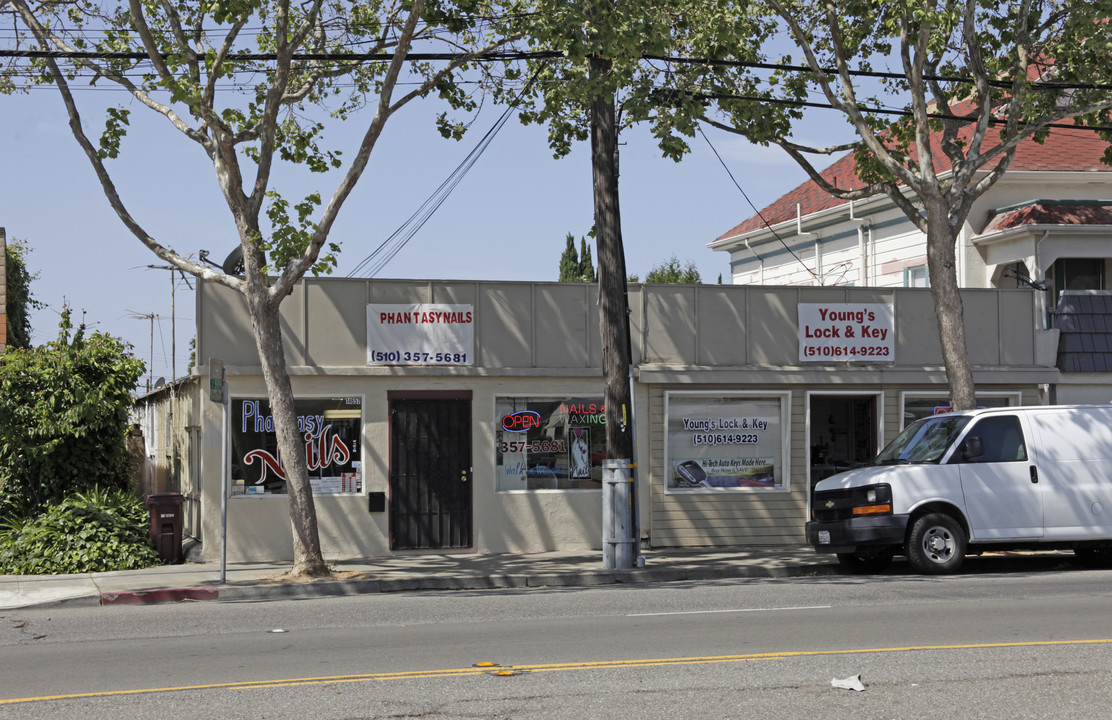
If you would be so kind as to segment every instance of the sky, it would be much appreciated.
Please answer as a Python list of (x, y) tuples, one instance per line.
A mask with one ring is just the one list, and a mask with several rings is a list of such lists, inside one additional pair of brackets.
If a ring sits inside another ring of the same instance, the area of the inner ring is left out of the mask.
[[(33, 341), (38, 344), (57, 338), (60, 311), (67, 303), (90, 328), (123, 338), (150, 368), (142, 382), (186, 376), (195, 320), (194, 279), (188, 283), (158, 266), (163, 264), (132, 235), (111, 210), (92, 169), (69, 130), (63, 106), (55, 88), (37, 88), (26, 94), (2, 96), (0, 224), (9, 239), (22, 239), (31, 249), (32, 293), (45, 307), (32, 314)], [(512, 117), (435, 215), (375, 277), (379, 278), (555, 281), (567, 234), (586, 236), (593, 223), (590, 158), (585, 144), (563, 159), (553, 159), (541, 127), (523, 125)], [(634, 129), (621, 135), (619, 188), (627, 271), (641, 277), (674, 255), (683, 265), (694, 262), (704, 282), (730, 282), (729, 256), (705, 246), (755, 212), (702, 136), (691, 140), (692, 152), (681, 164), (663, 158), (646, 130)], [(103, 124), (105, 105), (132, 107), (132, 124), (119, 158), (108, 162), (124, 204), (153, 237), (186, 257), (204, 250), (219, 264), (236, 245), (235, 229), (206, 155), (159, 117), (108, 87), (84, 89), (76, 94), (88, 134), (95, 138)], [(420, 207), (452, 173), (497, 120), (502, 108), (483, 109), (462, 141), (443, 140), (434, 128), (435, 100), (409, 104), (390, 120), (366, 172), (341, 212), (330, 238), (342, 247), (335, 276), (346, 277)], [(737, 136), (707, 128), (707, 136), (750, 201), (761, 209), (805, 180), (804, 172), (779, 149), (753, 146)], [(292, 203), (315, 189), (330, 197), (337, 177), (278, 173), (275, 184)], [(337, 130), (335, 143), (353, 155), (363, 129), (357, 117)], [(816, 110), (800, 134), (829, 135), (830, 111)]]

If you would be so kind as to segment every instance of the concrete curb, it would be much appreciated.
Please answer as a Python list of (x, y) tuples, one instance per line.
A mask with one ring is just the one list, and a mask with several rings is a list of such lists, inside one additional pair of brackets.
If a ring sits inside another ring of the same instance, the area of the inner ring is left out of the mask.
[(751, 578), (770, 578), (838, 574), (838, 569), (831, 565), (791, 565), (774, 567), (674, 568), (618, 570), (596, 570), (532, 574), (510, 574), (487, 576), (456, 576), (410, 577), (325, 581), (306, 583), (263, 583), (185, 588), (166, 588), (102, 593), (86, 597), (52, 601), (35, 607), (86, 605), (154, 604), (190, 601), (257, 602), (263, 601), (319, 598), (395, 592), (488, 590), (499, 589), (561, 587), (589, 587), (605, 585), (703, 581)]

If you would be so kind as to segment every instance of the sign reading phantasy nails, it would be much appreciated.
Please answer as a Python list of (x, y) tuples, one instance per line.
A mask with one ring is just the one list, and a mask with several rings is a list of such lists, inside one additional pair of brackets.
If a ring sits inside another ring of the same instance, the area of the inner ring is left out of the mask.
[(668, 472), (667, 485), (669, 490), (713, 489), (784, 490), (787, 478), (785, 455), (786, 443), (784, 421), (788, 414), (787, 396), (683, 392), (666, 393), (667, 423), (666, 467)]
[[(357, 493), (363, 489), (359, 451), (362, 399), (358, 397), (332, 398), (299, 399), (295, 401), (298, 429), (303, 438), (310, 481), (314, 494)], [(233, 399), (231, 405), (232, 441), (232, 494), (256, 495), (286, 493), (286, 469), (278, 445), (268, 401), (264, 399)]]
[(414, 365), (451, 366), (469, 366), (474, 364), (474, 313), (472, 305), (424, 304), (370, 304), (367, 310), (367, 364), (373, 366), (410, 366)]

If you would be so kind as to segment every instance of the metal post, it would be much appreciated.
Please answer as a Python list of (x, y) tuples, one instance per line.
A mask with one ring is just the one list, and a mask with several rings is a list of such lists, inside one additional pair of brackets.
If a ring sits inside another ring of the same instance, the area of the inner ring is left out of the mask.
[(630, 482), (631, 486), (630, 498), (632, 513), (632, 530), (631, 535), (635, 542), (633, 547), (636, 566), (640, 568), (645, 566), (645, 558), (641, 550), (641, 530), (638, 473), (637, 433), (636, 390), (634, 380), (634, 367), (632, 362), (629, 367), (630, 401), (630, 432), (632, 437), (633, 459), (631, 466)]
[(228, 420), (230, 405), (227, 381), (222, 381), (222, 395), (221, 472), (221, 550), (220, 585), (226, 584), (227, 538), (227, 509), (229, 485), (228, 470), (229, 464), (228, 441)]
[(625, 459), (606, 459), (603, 463), (603, 569), (632, 569), (634, 561), (634, 539), (632, 535), (630, 492), (631, 487), (629, 461)]

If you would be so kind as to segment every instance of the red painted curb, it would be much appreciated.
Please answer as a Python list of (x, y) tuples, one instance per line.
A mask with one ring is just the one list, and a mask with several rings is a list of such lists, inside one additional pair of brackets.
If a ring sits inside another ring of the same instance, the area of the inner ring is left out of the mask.
[(124, 604), (149, 604), (175, 602), (186, 600), (218, 600), (219, 590), (215, 587), (201, 587), (199, 588), (171, 589), (161, 589), (107, 593), (101, 595), (101, 605)]

